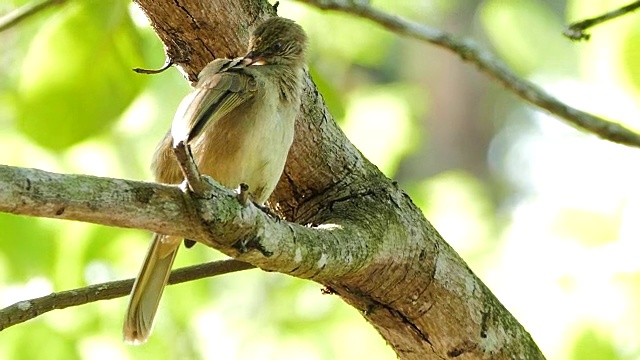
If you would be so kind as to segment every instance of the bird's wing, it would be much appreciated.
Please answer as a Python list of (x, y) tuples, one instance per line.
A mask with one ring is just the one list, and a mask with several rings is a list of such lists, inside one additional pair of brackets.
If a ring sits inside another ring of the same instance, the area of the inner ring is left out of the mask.
[(174, 141), (174, 145), (181, 141), (189, 142), (199, 135), (206, 126), (214, 123), (251, 98), (257, 89), (257, 83), (253, 76), (244, 71), (244, 66), (240, 64), (240, 59), (220, 59), (212, 62), (203, 69), (199, 76), (199, 80), (193, 92), (183, 99), (174, 118), (171, 131)]

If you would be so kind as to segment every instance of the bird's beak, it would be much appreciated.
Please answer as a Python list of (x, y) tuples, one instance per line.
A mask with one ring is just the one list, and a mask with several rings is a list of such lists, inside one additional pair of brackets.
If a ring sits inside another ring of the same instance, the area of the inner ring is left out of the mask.
[(253, 52), (249, 52), (244, 56), (243, 60), (243, 64), (246, 66), (258, 66), (265, 65), (268, 63), (260, 56), (256, 56)]

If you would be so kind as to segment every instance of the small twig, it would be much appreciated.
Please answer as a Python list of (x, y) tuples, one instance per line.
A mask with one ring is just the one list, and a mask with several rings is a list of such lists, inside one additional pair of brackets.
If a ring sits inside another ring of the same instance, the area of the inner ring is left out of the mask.
[(502, 62), (492, 54), (471, 41), (458, 39), (448, 33), (427, 27), (405, 19), (382, 12), (367, 5), (362, 5), (363, 1), (351, 0), (297, 0), (327, 10), (334, 10), (352, 14), (364, 18), (368, 19), (393, 32), (442, 47), (459, 55), (463, 60), (474, 64), (481, 70), (523, 99), (564, 119), (571, 124), (588, 131), (610, 141), (630, 146), (640, 147), (640, 135), (618, 124), (571, 107), (553, 97), (536, 85), (519, 77)]
[(134, 68), (133, 71), (137, 73), (144, 74), (158, 74), (163, 72), (168, 69), (173, 65), (174, 65), (174, 61), (169, 57), (167, 56), (164, 63), (162, 67), (158, 69), (152, 69)]
[(569, 25), (562, 33), (571, 40), (589, 40), (591, 35), (584, 32), (588, 28), (595, 26), (615, 18), (632, 12), (640, 8), (640, 1), (637, 1), (630, 4), (596, 17), (583, 20)]
[[(53, 310), (76, 306), (102, 300), (106, 300), (124, 296), (130, 293), (134, 279), (123, 280), (103, 283), (72, 290), (64, 291), (33, 299), (21, 301), (10, 306), (0, 310), (0, 331), (12, 326), (29, 320)], [(231, 273), (254, 268), (251, 264), (233, 259), (226, 259), (179, 269), (172, 271), (168, 284), (177, 284), (198, 279)]]
[(191, 191), (196, 194), (202, 195), (207, 192), (208, 186), (201, 176), (195, 163), (189, 146), (182, 141), (179, 141), (173, 148), (179, 166)]
[(8, 13), (0, 18), (0, 32), (1, 32), (19, 24), (19, 23), (40, 12), (51, 7), (65, 3), (68, 0), (46, 0), (40, 3), (29, 3)]

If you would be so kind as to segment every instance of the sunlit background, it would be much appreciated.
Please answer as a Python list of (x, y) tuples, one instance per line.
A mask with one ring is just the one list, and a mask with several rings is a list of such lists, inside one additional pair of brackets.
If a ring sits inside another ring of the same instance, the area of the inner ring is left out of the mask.
[[(364, 20), (317, 10), (285, 0), (278, 11), (303, 25), (310, 37), (309, 67), (337, 121), (360, 150), (386, 174), (396, 179), (450, 244), (526, 328), (549, 359), (640, 359), (640, 151), (600, 140), (526, 104), (456, 56), (440, 48), (396, 36)], [(152, 77), (132, 73), (131, 67), (159, 67), (164, 60), (162, 47), (139, 10), (127, 1), (76, 1), (45, 12), (0, 35), (0, 163), (52, 171), (151, 180), (148, 164), (155, 145), (167, 129), (178, 103), (189, 87), (176, 69)], [(144, 347), (128, 347), (121, 342), (121, 328), (126, 298), (55, 311), (0, 332), (0, 359), (395, 359), (394, 353), (357, 312), (331, 295), (322, 295), (318, 284), (254, 270), (170, 287), (165, 293), (153, 336)], [(572, 43), (561, 36), (564, 24), (622, 6), (630, 0), (404, 0), (372, 1), (373, 6), (475, 40), (498, 55), (514, 70), (567, 103), (640, 130), (640, 12), (594, 28), (590, 42)], [(148, 233), (79, 223), (0, 215), (0, 305), (100, 282), (135, 276), (151, 238)], [(222, 257), (210, 249), (198, 246), (180, 253), (176, 262), (179, 267)], [(0, 13), (6, 13), (28, 2), (0, 0)]]

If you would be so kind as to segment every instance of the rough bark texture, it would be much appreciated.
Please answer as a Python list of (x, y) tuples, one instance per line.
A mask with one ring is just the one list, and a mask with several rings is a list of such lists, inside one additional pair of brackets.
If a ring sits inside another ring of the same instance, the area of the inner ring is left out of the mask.
[[(537, 359), (544, 358), (530, 336), (440, 236), (407, 195), (362, 156), (346, 138), (329, 113), (311, 79), (307, 76), (307, 84), (296, 128), (296, 135), (284, 174), (271, 200), (291, 223), (274, 221), (252, 207), (242, 208), (226, 190), (214, 189), (215, 202), (186, 198), (177, 188), (122, 180), (74, 177), (79, 182), (66, 195), (46, 196), (49, 191), (62, 191), (56, 184), (57, 175), (31, 170), (0, 169), (0, 192), (0, 210), (26, 214), (40, 211), (39, 215), (143, 228), (196, 239), (239, 259), (271, 271), (278, 271), (324, 284), (360, 312), (382, 335), (402, 359)], [(179, 63), (181, 69), (191, 81), (203, 66), (214, 58), (243, 55), (250, 30), (264, 18), (275, 14), (267, 1), (183, 0), (168, 2), (156, 0), (137, 0), (139, 5), (147, 15), (170, 56)], [(150, 226), (133, 219), (137, 201), (143, 207), (162, 206), (161, 220)], [(109, 193), (120, 197), (118, 218), (115, 222), (99, 212), (108, 210), (109, 199), (94, 200)], [(82, 200), (72, 201), (80, 189), (86, 189), (93, 186)], [(182, 225), (174, 226), (176, 219), (185, 219)]]
[[(339, 277), (316, 279), (332, 289), (347, 302), (361, 311), (365, 318), (374, 325), (403, 359), (449, 358), (542, 358), (541, 354), (528, 334), (497, 300), (485, 285), (473, 275), (462, 259), (451, 249), (406, 195), (391, 181), (387, 179), (349, 143), (330, 115), (313, 83), (309, 78), (302, 111), (297, 123), (296, 136), (283, 177), (272, 199), (289, 221), (305, 224), (339, 224), (353, 229), (353, 242), (363, 242), (357, 248), (368, 249), (364, 265)], [(169, 54), (188, 52), (190, 62), (180, 64), (190, 79), (214, 56), (236, 56), (242, 54), (251, 28), (262, 19), (274, 13), (266, 1), (179, 1), (171, 5), (155, 0), (138, 0), (138, 4), (148, 15), (156, 31), (165, 44)], [(318, 260), (319, 268), (332, 265), (330, 257), (341, 254), (341, 249), (328, 249)], [(292, 269), (290, 274), (315, 279), (315, 275)], [(333, 274), (345, 273), (334, 268)]]

